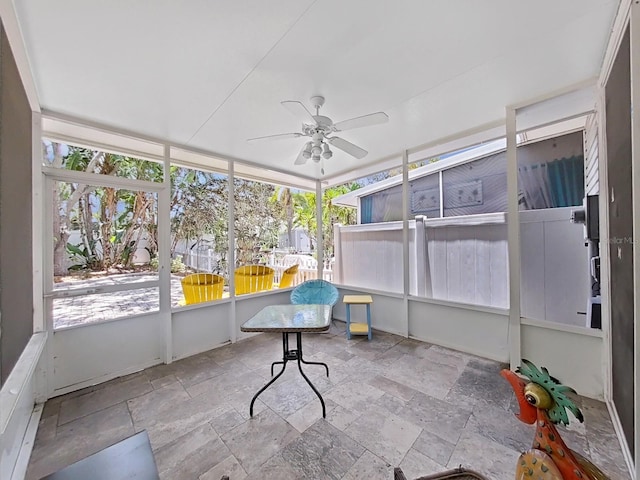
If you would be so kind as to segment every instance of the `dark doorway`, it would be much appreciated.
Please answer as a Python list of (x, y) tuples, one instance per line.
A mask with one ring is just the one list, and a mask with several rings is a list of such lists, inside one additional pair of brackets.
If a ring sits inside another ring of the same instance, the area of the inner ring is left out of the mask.
[(613, 399), (630, 451), (634, 452), (634, 325), (633, 245), (632, 152), (630, 52), (629, 29), (627, 28), (617, 55), (605, 89), (606, 101), (606, 129), (609, 227), (608, 244), (601, 247), (609, 249), (610, 261), (612, 375)]

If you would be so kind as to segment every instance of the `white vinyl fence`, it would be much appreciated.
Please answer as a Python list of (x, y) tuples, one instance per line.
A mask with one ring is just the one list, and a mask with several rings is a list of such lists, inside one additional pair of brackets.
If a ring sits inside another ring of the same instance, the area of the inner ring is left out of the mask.
[[(309, 255), (288, 254), (281, 257), (273, 254), (269, 256), (267, 265), (275, 270), (274, 283), (279, 283), (282, 277), (284, 271), (294, 265), (299, 265), (298, 272), (294, 281), (295, 286), (307, 280), (315, 279), (318, 277), (317, 272), (317, 260)], [(333, 280), (333, 262), (326, 261), (323, 270), (323, 279), (332, 282)]]
[[(409, 241), (410, 295), (465, 304), (507, 309), (509, 305), (508, 254), (506, 213), (487, 214), (433, 219), (419, 217), (409, 222)], [(569, 223), (571, 207), (521, 212), (522, 316), (531, 319), (584, 326), (587, 301), (590, 295), (587, 252), (583, 241), (583, 226)], [(349, 226), (336, 226), (334, 233), (336, 257), (333, 280), (338, 284), (384, 292), (403, 294), (403, 257), (402, 222), (383, 223)]]
[(213, 249), (206, 248), (204, 249), (184, 249), (176, 248), (174, 255), (174, 258), (180, 258), (186, 267), (196, 272), (203, 272), (208, 273), (215, 272), (217, 268), (220, 256), (215, 253)]

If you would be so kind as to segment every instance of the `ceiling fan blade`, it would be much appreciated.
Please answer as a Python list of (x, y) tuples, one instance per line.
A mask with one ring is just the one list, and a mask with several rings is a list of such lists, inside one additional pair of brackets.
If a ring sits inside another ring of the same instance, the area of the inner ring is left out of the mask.
[(316, 122), (312, 114), (301, 102), (297, 101), (292, 101), (282, 101), (281, 104), (295, 116), (304, 123), (310, 123), (315, 125)]
[(382, 112), (378, 112), (342, 121), (334, 124), (335, 131), (342, 131), (364, 127), (379, 124), (386, 123), (389, 118), (386, 113)]
[(368, 153), (367, 151), (339, 137), (325, 137), (330, 144), (354, 157), (358, 159), (364, 158)]
[(302, 154), (305, 152), (306, 144), (301, 150), (297, 158), (294, 163), (294, 165), (301, 165), (305, 164), (308, 159)]
[(267, 140), (275, 140), (291, 138), (297, 138), (303, 136), (303, 134), (301, 133), (287, 133), (283, 134), (270, 135), (266, 136), (258, 137), (248, 139), (247, 142), (251, 142)]

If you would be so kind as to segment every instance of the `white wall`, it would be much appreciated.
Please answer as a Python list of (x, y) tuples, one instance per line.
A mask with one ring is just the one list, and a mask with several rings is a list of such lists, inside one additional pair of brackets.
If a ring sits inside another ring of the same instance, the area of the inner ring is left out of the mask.
[(186, 357), (212, 349), (230, 340), (230, 322), (231, 302), (219, 302), (205, 306), (200, 305), (192, 307), (186, 307), (172, 313), (173, 358), (178, 359)]
[(604, 362), (603, 358), (604, 348), (604, 342), (601, 331), (577, 327), (560, 327), (565, 329), (560, 330), (552, 324), (542, 325), (522, 324), (521, 329), (521, 353), (523, 357), (540, 367), (545, 366), (552, 375), (567, 385), (573, 388), (581, 395), (600, 400), (604, 400), (604, 382), (603, 378)]
[(508, 330), (509, 318), (506, 310), (448, 305), (429, 300), (422, 300), (411, 298), (409, 302), (409, 335), (414, 338), (502, 362), (509, 362), (509, 347)]
[(585, 195), (599, 195), (599, 171), (598, 167), (599, 157), (599, 144), (597, 118), (595, 114), (591, 114), (588, 118), (585, 128), (585, 148)]
[[(159, 314), (151, 314), (99, 323), (93, 323), (83, 326), (55, 331), (51, 341), (54, 363), (52, 385), (54, 396), (106, 381), (113, 378), (138, 371), (163, 361), (164, 343)], [(231, 339), (231, 322), (232, 302), (228, 300), (205, 306), (188, 306), (172, 312), (173, 359), (179, 359), (217, 347)], [(237, 338), (241, 339), (253, 335), (240, 332), (240, 326), (263, 307), (273, 303), (290, 303), (290, 288), (280, 291), (268, 292), (236, 297), (235, 324)]]
[(120, 376), (138, 371), (162, 362), (164, 347), (160, 317), (156, 313), (124, 319), (90, 324), (86, 326), (55, 331), (51, 343), (53, 351), (53, 384), (54, 396), (108, 380)]

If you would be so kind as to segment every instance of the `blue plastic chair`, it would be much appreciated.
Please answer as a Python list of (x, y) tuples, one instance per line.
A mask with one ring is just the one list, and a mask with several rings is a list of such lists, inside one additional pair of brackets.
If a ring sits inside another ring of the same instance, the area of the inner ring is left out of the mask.
[(292, 304), (321, 304), (333, 306), (337, 303), (339, 297), (339, 293), (336, 287), (328, 281), (317, 279), (315, 280), (308, 280), (299, 285), (292, 291), (290, 296)]

